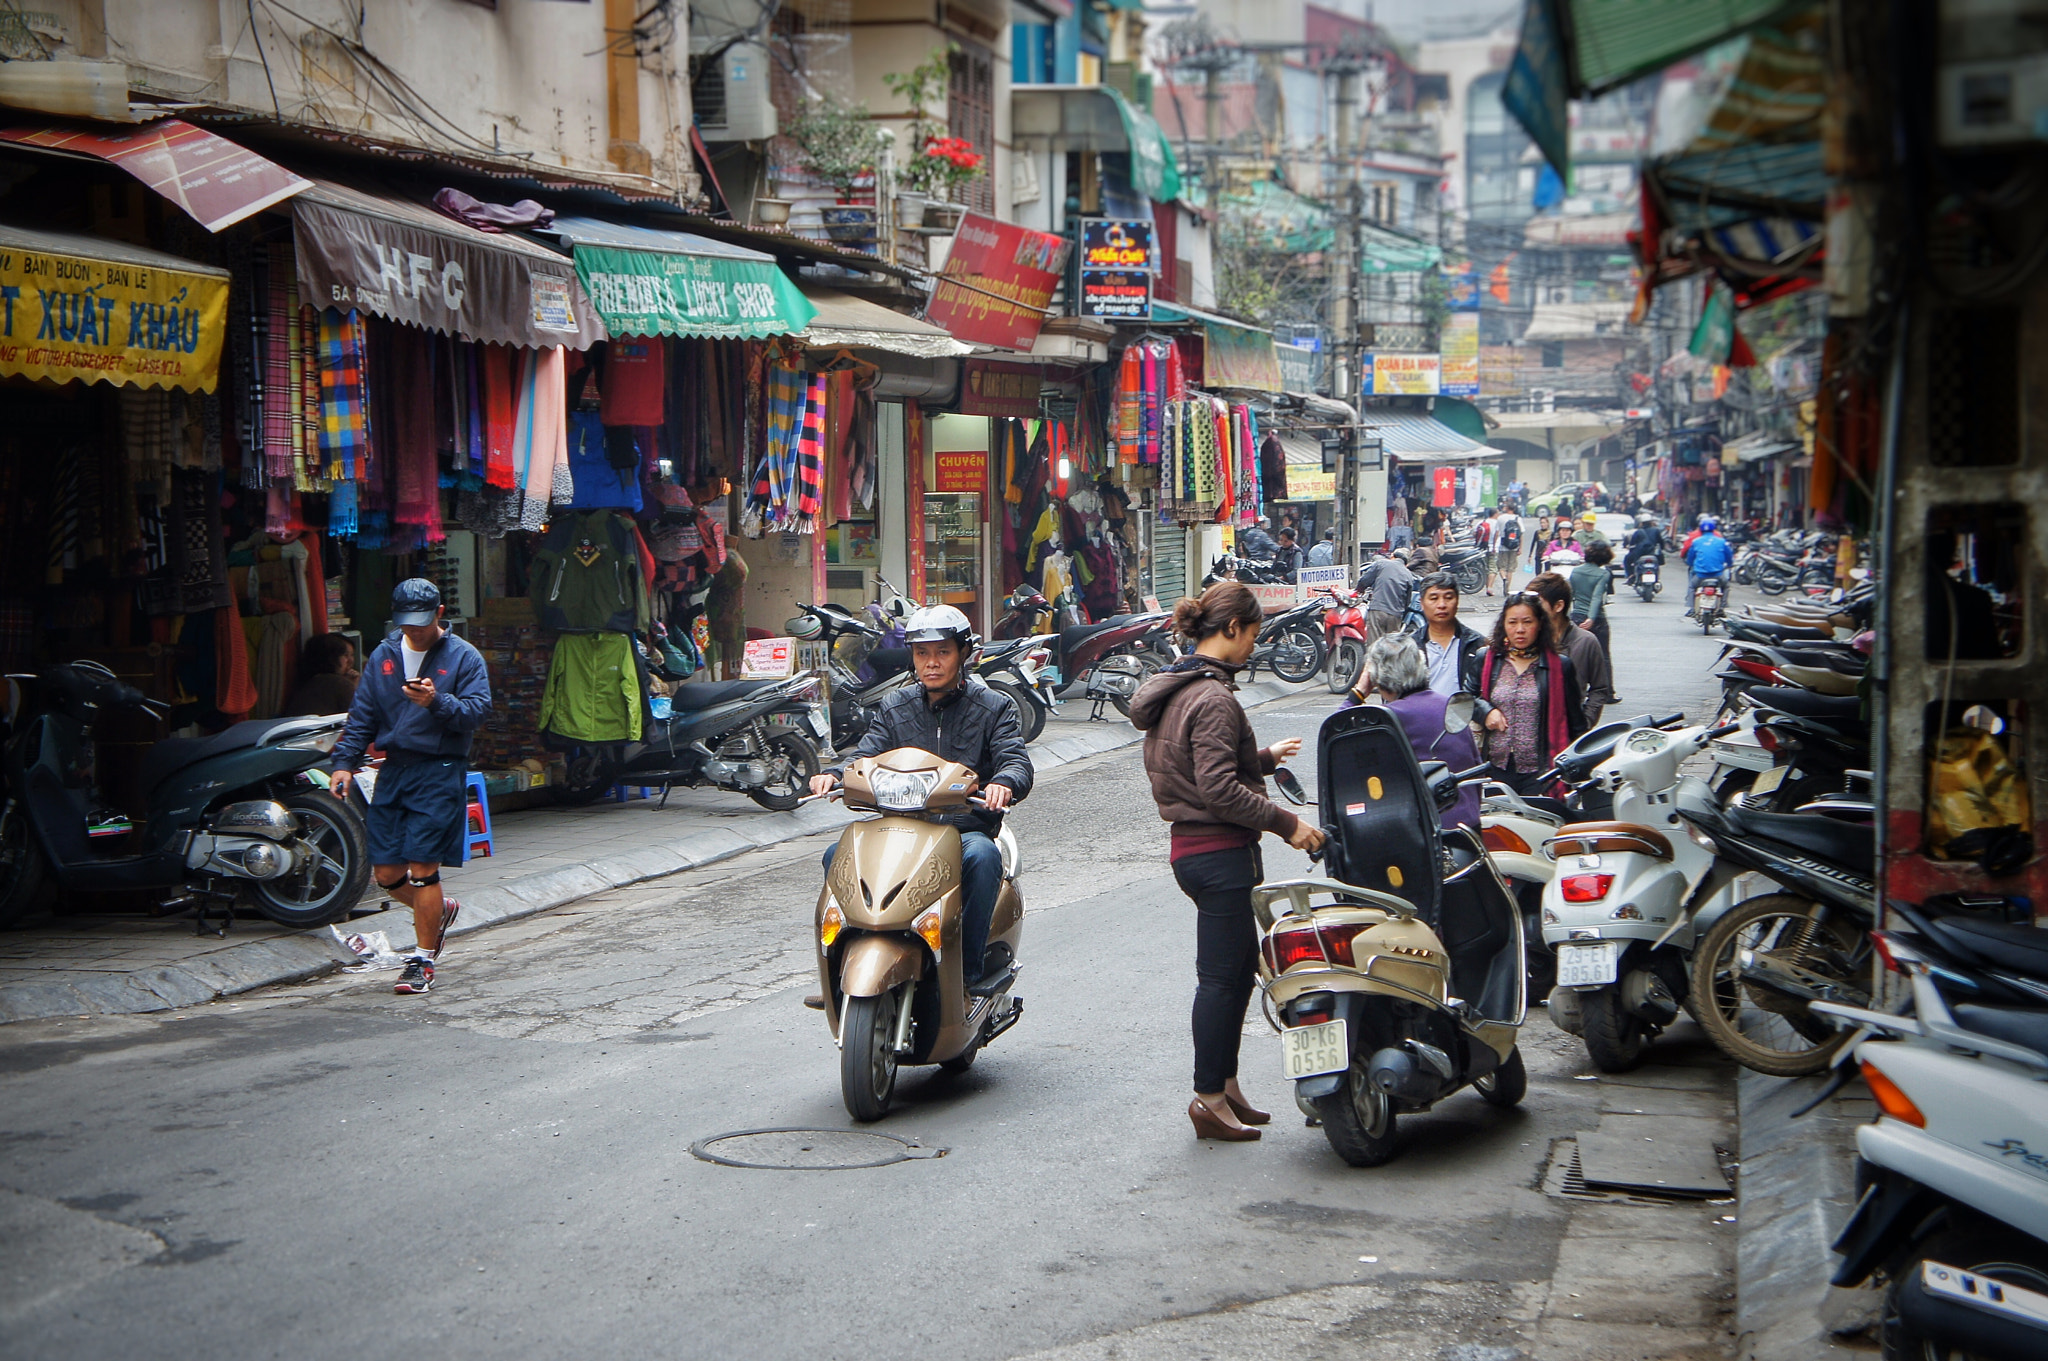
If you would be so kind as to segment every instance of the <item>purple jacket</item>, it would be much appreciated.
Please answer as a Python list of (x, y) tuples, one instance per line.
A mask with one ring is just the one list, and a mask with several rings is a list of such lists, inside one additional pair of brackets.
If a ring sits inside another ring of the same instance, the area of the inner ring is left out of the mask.
[[(1449, 698), (1424, 688), (1383, 706), (1399, 719), (1419, 761), (1443, 761), (1454, 771), (1469, 770), (1483, 763), (1469, 732), (1446, 733), (1443, 724)], [(1458, 800), (1441, 814), (1440, 825), (1447, 829), (1463, 825), (1478, 830), (1480, 823), (1480, 799), (1477, 785), (1461, 789)], [(1352, 707), (1359, 702), (1349, 695), (1339, 708)]]

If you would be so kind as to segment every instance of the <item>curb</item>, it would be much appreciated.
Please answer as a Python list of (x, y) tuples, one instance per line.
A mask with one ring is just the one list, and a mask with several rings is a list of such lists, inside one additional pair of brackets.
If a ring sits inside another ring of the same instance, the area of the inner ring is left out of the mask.
[(1840, 1291), (1828, 1283), (1837, 1260), (1829, 1247), (1855, 1207), (1855, 1129), (1870, 1120), (1874, 1107), (1860, 1081), (1796, 1121), (1789, 1114), (1812, 1099), (1826, 1083), (1829, 1075), (1787, 1080), (1742, 1069), (1737, 1080), (1740, 1161), (1737, 1260), (1738, 1361), (1818, 1361), (1825, 1358), (1867, 1358), (1871, 1353), (1839, 1344), (1837, 1333), (1852, 1333), (1874, 1318), (1876, 1295), (1870, 1290)]
[[(307, 980), (352, 963), (325, 929), (225, 946), (181, 963), (120, 974), (110, 973), (81, 982), (23, 982), (0, 985), (0, 1024), (68, 1016), (138, 1014), (189, 1006), (261, 987)], [(705, 866), (754, 850), (841, 827), (854, 819), (837, 806), (820, 803), (716, 827), (688, 831), (671, 841), (649, 843), (631, 852), (582, 865), (541, 871), (463, 896), (461, 921), (450, 936), (459, 936), (556, 908), (595, 894)], [(1102, 753), (1137, 745), (1142, 735), (1118, 722), (1033, 745), (1032, 756), (1039, 774)], [(1239, 694), (1246, 708), (1316, 692), (1317, 680), (1300, 687), (1262, 680), (1242, 687)]]

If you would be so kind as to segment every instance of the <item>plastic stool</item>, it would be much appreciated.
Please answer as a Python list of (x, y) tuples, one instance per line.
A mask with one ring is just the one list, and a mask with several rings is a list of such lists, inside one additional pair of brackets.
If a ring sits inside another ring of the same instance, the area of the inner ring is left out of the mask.
[(479, 846), (484, 857), (493, 856), (494, 848), (484, 776), (478, 771), (468, 771), (466, 779), (468, 798), (466, 814), (465, 860), (476, 857)]

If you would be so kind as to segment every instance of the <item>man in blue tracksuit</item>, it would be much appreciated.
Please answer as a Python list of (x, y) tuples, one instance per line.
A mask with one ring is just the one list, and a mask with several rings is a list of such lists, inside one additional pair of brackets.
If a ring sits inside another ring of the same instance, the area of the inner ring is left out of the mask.
[(417, 945), (393, 990), (403, 995), (430, 991), (437, 953), (461, 906), (440, 888), (440, 866), (464, 861), (467, 832), (467, 758), (473, 733), (492, 709), (487, 667), (479, 651), (445, 627), (439, 589), (427, 578), (400, 581), (393, 594), (393, 633), (373, 651), (363, 667), (345, 728), (334, 750), (333, 791), (345, 798), (372, 739), (386, 753), (367, 816), (369, 853), (378, 885), (413, 910)]
[(1698, 523), (1699, 534), (1685, 551), (1684, 558), (1689, 571), (1688, 614), (1692, 612), (1697, 591), (1701, 581), (1709, 577), (1725, 577), (1733, 559), (1733, 548), (1719, 533), (1717, 521), (1712, 517), (1702, 517)]

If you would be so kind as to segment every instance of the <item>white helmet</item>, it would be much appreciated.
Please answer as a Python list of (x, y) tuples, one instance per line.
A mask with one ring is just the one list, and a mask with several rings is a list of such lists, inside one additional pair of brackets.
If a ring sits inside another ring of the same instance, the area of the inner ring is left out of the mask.
[(977, 648), (979, 641), (967, 616), (956, 607), (944, 604), (916, 609), (905, 623), (905, 645), (921, 642), (956, 641), (964, 654), (970, 654)]

